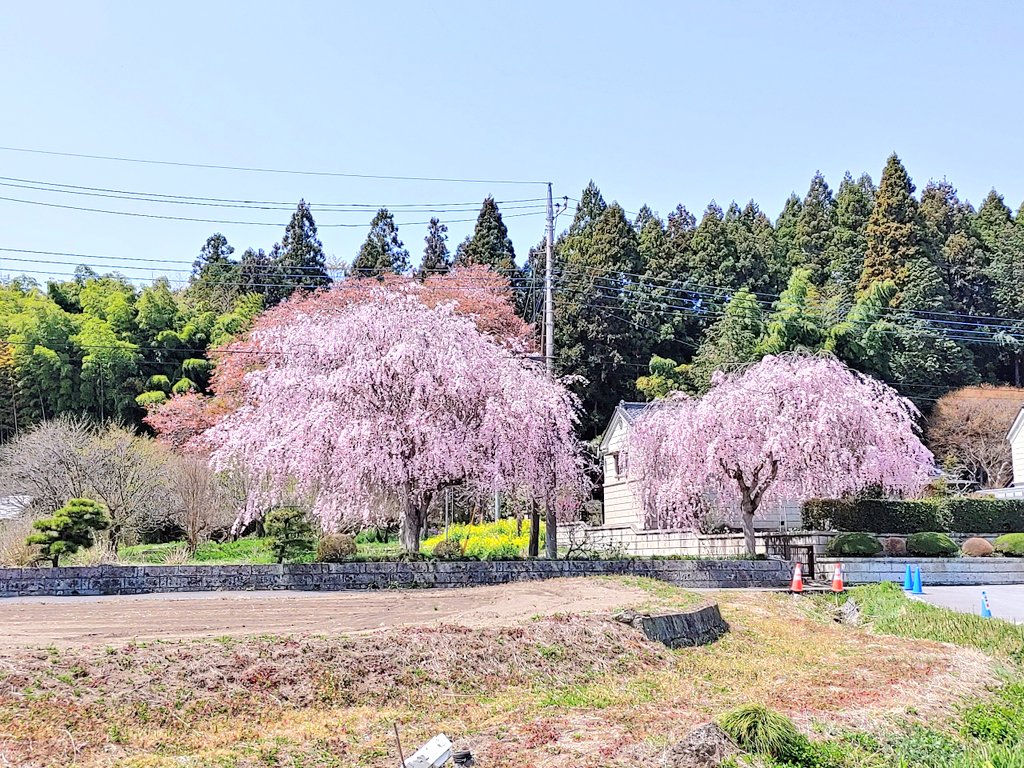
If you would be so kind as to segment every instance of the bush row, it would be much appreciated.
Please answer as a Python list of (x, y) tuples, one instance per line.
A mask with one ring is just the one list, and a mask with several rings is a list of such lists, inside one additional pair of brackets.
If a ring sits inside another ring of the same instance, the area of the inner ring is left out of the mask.
[(803, 508), (803, 520), (806, 528), (813, 530), (865, 531), (877, 533), (909, 534), (927, 531), (966, 533), (998, 533), (1024, 530), (1024, 499), (989, 499), (969, 497), (944, 497), (921, 500), (906, 500), (858, 498), (836, 500), (818, 499), (806, 501)]
[[(909, 555), (920, 557), (957, 557), (962, 550), (947, 534), (940, 532), (920, 532), (908, 535), (905, 539), (887, 539), (884, 543), (869, 532), (844, 532), (830, 538), (826, 547), (826, 554), (835, 557), (872, 557), (880, 554), (885, 550), (887, 554)], [(962, 549), (963, 554), (970, 557), (985, 557), (996, 554), (1012, 557), (1024, 557), (1024, 532), (1001, 535), (992, 543), (980, 538), (971, 538), (964, 542)], [(894, 541), (900, 544), (899, 548), (891, 546)]]

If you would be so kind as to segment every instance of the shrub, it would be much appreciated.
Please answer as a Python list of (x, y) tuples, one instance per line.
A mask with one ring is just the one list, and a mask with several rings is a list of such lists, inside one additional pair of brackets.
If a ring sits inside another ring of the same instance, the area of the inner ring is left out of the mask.
[(26, 540), (33, 530), (32, 521), (27, 515), (0, 521), (0, 566), (7, 567), (29, 567), (38, 559), (38, 549)]
[(937, 531), (966, 533), (989, 532), (1010, 532), (1024, 529), (1024, 500), (965, 497), (945, 497), (917, 500), (862, 498), (833, 500), (829, 499), (808, 500), (803, 506), (804, 526), (810, 529), (910, 534), (925, 531)]
[(157, 374), (149, 377), (146, 386), (147, 390), (154, 391), (158, 391), (164, 393), (170, 392), (171, 388), (171, 383), (167, 375)]
[(51, 517), (34, 521), (33, 526), (38, 532), (28, 536), (27, 543), (39, 546), (40, 555), (51, 560), (53, 567), (58, 567), (60, 556), (73, 554), (79, 550), (93, 545), (95, 532), (109, 528), (110, 521), (105, 508), (93, 500), (84, 498), (73, 498)]
[(831, 538), (826, 547), (826, 553), (833, 556), (862, 557), (870, 557), (881, 553), (883, 548), (877, 538), (867, 533), (858, 532), (854, 533), (842, 533)]
[(992, 555), (994, 551), (993, 545), (987, 539), (976, 537), (967, 539), (962, 545), (961, 550), (965, 556), (974, 557), (986, 557)]
[[(485, 560), (516, 558), (526, 554), (529, 541), (529, 523), (525, 522), (520, 527), (515, 519), (508, 518), (496, 522), (474, 525), (451, 525), (447, 533), (447, 540), (457, 542), (462, 548), (462, 553), (467, 557)], [(422, 545), (423, 551), (429, 554), (446, 538), (443, 534), (425, 540)], [(544, 545), (544, 528), (542, 523), (540, 530), (540, 547)]]
[(906, 555), (907, 551), (906, 539), (899, 537), (887, 537), (882, 542), (883, 551), (886, 555), (893, 556), (902, 556)]
[(955, 557), (959, 552), (959, 546), (947, 535), (940, 532), (923, 532), (910, 535), (907, 539), (907, 550), (910, 555), (930, 557)]
[(742, 749), (755, 754), (769, 756), (781, 762), (801, 764), (805, 761), (809, 746), (809, 740), (800, 733), (788, 718), (761, 705), (749, 704), (740, 707), (722, 716), (719, 721), (719, 725)]
[(342, 562), (354, 556), (357, 552), (357, 545), (355, 539), (349, 534), (331, 534), (321, 537), (318, 543), (316, 557), (316, 562), (333, 563)]
[(1012, 533), (998, 537), (994, 542), (994, 550), (999, 553), (1008, 556), (1024, 557), (1024, 533)]
[(163, 403), (167, 400), (167, 395), (161, 391), (147, 391), (138, 395), (135, 399), (137, 406), (145, 408), (151, 406), (159, 405)]
[(181, 377), (172, 387), (172, 394), (181, 395), (191, 392), (198, 391), (197, 385), (190, 379), (186, 377)]
[(303, 511), (295, 507), (279, 507), (269, 512), (264, 521), (265, 532), (271, 539), (271, 547), (277, 563), (282, 563), (287, 559), (292, 560), (311, 550), (313, 546), (313, 531)]
[(432, 554), (434, 558), (441, 559), (458, 559), (464, 555), (461, 544), (457, 540), (451, 539), (441, 541), (433, 547)]

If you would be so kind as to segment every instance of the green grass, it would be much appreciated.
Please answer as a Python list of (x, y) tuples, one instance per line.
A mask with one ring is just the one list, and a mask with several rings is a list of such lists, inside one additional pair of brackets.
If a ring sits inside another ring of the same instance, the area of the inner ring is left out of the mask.
[[(185, 548), (185, 542), (179, 541), (156, 544), (146, 544), (124, 547), (119, 550), (119, 561), (128, 564), (220, 564), (224, 565), (271, 564), (275, 562), (269, 537), (246, 537), (221, 543), (211, 541), (201, 544), (192, 558), (184, 559), (182, 553)], [(375, 542), (359, 542), (356, 559), (368, 560), (387, 559), (399, 556), (400, 550), (397, 540), (385, 543)], [(314, 562), (315, 551), (311, 550), (301, 554), (291, 562)]]
[(856, 587), (847, 591), (845, 599), (854, 599), (859, 609), (861, 618), (877, 633), (910, 638), (933, 640), (977, 649), (990, 655), (1024, 664), (1024, 627), (997, 619), (985, 619), (975, 615), (957, 613), (919, 601), (908, 599), (897, 584), (882, 583)]

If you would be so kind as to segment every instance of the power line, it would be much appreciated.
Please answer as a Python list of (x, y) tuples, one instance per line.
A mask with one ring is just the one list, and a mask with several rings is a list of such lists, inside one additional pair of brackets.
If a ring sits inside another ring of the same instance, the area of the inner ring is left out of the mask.
[[(280, 227), (284, 226), (279, 222), (262, 222), (197, 218), (104, 209), (47, 202), (0, 196), (0, 201), (95, 213), (166, 220), (235, 225)], [(365, 223), (318, 223), (317, 228), (366, 228), (370, 225)], [(530, 212), (503, 215), (503, 218), (543, 215), (544, 210), (535, 210)], [(419, 221), (415, 222), (395, 222), (395, 226), (407, 226), (428, 225), (430, 221)], [(475, 222), (477, 217), (466, 219), (449, 219), (445, 223), (456, 223)]]
[[(225, 204), (217, 207), (239, 207), (286, 206), (290, 209), (294, 209), (295, 205), (293, 201), (277, 201), (251, 200), (239, 198), (222, 198), (133, 191), (59, 183), (0, 176), (1, 186), (35, 189), (54, 192), (67, 192), (71, 190), (82, 193), (105, 193), (92, 196), (125, 196), (125, 199), (137, 199), (154, 202), (194, 204)], [(309, 205), (320, 209), (339, 208), (347, 208), (372, 210), (381, 208), (396, 209), (421, 208), (433, 208), (480, 207), (479, 201), (406, 203), (326, 203), (307, 201)], [(495, 201), (499, 205), (518, 203), (543, 203), (546, 198), (521, 198)]]
[(345, 172), (300, 170), (226, 165), (149, 159), (47, 150), (33, 148), (7, 147), (0, 146), (0, 151), (128, 163), (234, 171), (240, 172), (278, 174), (323, 177), (330, 177), (423, 182), (475, 184), (533, 185), (549, 183), (545, 181), (514, 179), (485, 179), (369, 174)]

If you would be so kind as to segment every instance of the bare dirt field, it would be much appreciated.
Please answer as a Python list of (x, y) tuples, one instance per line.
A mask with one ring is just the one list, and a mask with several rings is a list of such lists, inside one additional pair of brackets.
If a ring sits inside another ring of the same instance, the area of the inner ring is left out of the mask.
[(17, 598), (0, 601), (0, 648), (61, 646), (247, 635), (350, 634), (401, 627), (452, 624), (472, 628), (502, 627), (533, 617), (563, 613), (582, 614), (613, 611), (650, 597), (639, 588), (607, 580), (571, 579), (460, 589), (322, 593), (248, 592), (172, 594), (119, 597)]

